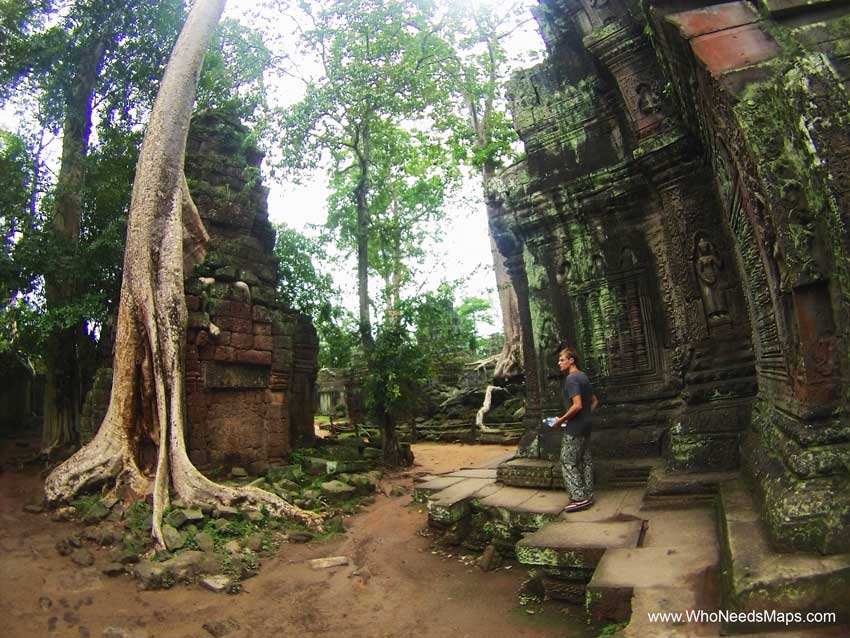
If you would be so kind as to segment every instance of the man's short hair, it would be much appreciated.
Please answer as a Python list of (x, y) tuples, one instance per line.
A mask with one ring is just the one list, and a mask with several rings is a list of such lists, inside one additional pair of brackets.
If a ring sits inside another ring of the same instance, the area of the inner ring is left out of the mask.
[(566, 358), (570, 358), (574, 359), (575, 365), (578, 366), (578, 354), (575, 348), (567, 346), (562, 349), (559, 354), (563, 354)]

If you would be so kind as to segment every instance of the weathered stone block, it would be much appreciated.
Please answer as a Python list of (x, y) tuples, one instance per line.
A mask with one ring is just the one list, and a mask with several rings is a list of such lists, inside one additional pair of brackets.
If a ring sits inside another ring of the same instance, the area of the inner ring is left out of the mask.
[(248, 350), (253, 348), (254, 338), (253, 334), (235, 332), (231, 334), (230, 345), (236, 348)]
[(253, 335), (253, 345), (254, 349), (259, 350), (266, 350), (271, 351), (274, 347), (274, 338), (270, 336), (258, 335)]
[(259, 323), (255, 321), (253, 328), (253, 333), (256, 335), (260, 335), (269, 336), (272, 334), (271, 325), (270, 323)]
[(273, 317), (272, 310), (266, 307), (262, 306), (254, 305), (252, 308), (252, 317), (255, 322), (262, 323), (266, 323), (271, 324)]
[(513, 459), (499, 465), (497, 479), (506, 485), (520, 487), (533, 487), (547, 489), (553, 487), (553, 462), (537, 459)]
[(216, 389), (251, 388), (263, 388), (268, 386), (269, 382), (268, 369), (252, 365), (242, 365), (238, 363), (230, 363), (208, 362), (203, 365), (203, 376), (204, 384), (207, 388)]
[(236, 351), (233, 347), (229, 346), (216, 346), (213, 353), (213, 359), (216, 361), (228, 362), (234, 360)]
[(270, 366), (272, 363), (272, 353), (267, 351), (251, 350), (241, 350), (236, 352), (236, 359), (238, 362), (261, 366)]

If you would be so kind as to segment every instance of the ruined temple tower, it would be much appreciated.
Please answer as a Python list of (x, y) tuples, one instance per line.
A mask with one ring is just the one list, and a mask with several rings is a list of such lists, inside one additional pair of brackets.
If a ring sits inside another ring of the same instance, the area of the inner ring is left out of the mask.
[(257, 471), (297, 446), (313, 442), (314, 385), (317, 372), (318, 341), (310, 319), (286, 309), (276, 301), (277, 263), (273, 255), (274, 233), (267, 216), (267, 189), (260, 183), (260, 155), (254, 147), (248, 130), (234, 117), (210, 111), (194, 116), (188, 142), (185, 169), (192, 194), (211, 239), (207, 258), (186, 282), (187, 304), (190, 311), (187, 350), (187, 398), (190, 433), (187, 447), (194, 462), (201, 465), (244, 464)]
[[(203, 112), (193, 118), (187, 145), (185, 170), (191, 193), (210, 237), (207, 259), (186, 278), (185, 286), (189, 320), (186, 352), (187, 446), (192, 461), (201, 468), (244, 466), (257, 474), (297, 446), (309, 445), (314, 441), (313, 418), (318, 342), (311, 320), (282, 306), (276, 299), (277, 265), (273, 252), (275, 237), (268, 218), (267, 190), (260, 182), (261, 155), (255, 148), (248, 129), (235, 116), (217, 112)], [(111, 368), (99, 371), (83, 412), (83, 438), (98, 427), (108, 403)]]
[(739, 469), (776, 552), (850, 553), (850, 249), (850, 10), (844, 3), (763, 0), (711, 4), (703, 1), (543, 0), (536, 12), (548, 50), (548, 61), (515, 76), (509, 88), (515, 125), (527, 149), (527, 159), (505, 171), (492, 185), (492, 227), (521, 305), (526, 376), (529, 384), (526, 432), (518, 453), (530, 458), (554, 458), (560, 441), (538, 427), (540, 417), (558, 412), (557, 344), (574, 343), (604, 402), (593, 438), (597, 458), (658, 458), (668, 474)]

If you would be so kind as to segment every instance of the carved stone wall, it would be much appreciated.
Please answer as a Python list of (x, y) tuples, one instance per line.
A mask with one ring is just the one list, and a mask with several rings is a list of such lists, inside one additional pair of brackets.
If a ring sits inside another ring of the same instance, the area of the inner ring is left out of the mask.
[(266, 202), (267, 190), (260, 184), (259, 167), (261, 156), (250, 143), (248, 130), (232, 117), (216, 113), (204, 113), (193, 118), (187, 150), (186, 172), (191, 191), (211, 239), (209, 255), (186, 282), (187, 304), (190, 312), (186, 359), (186, 377), (189, 430), (188, 445), (192, 460), (199, 465), (245, 465), (260, 469), (265, 464), (278, 460), (295, 446), (312, 444), (314, 399), (318, 345), (317, 335), (309, 320), (279, 305), (275, 300), (277, 269), (273, 253), (274, 233), (269, 222)]
[[(804, 3), (764, 3), (760, 11), (745, 1), (706, 6), (701, 1), (629, 3), (618, 0), (543, 0), (536, 13), (549, 53), (547, 62), (516, 75), (509, 88), (516, 128), (526, 146), (527, 160), (505, 171), (491, 186), (492, 226), (507, 263), (523, 255), (515, 286), (528, 288), (523, 332), (532, 345), (524, 352), (526, 368), (540, 378), (539, 409), (544, 416), (560, 412), (556, 358), (560, 343), (574, 344), (603, 401), (594, 436), (594, 448), (601, 456), (663, 456), (670, 471), (721, 470), (744, 466), (751, 475), (776, 547), (836, 551), (850, 547), (840, 531), (850, 525), (848, 337), (850, 286), (850, 152), (848, 95), (850, 12), (840, 5), (817, 12)], [(520, 454), (550, 456), (558, 445), (529, 421)]]

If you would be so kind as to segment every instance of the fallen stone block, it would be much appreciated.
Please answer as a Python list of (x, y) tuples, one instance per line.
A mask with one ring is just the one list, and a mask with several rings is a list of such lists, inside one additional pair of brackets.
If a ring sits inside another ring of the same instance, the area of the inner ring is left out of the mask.
[(337, 556), (335, 557), (330, 557), (310, 560), (309, 563), (312, 569), (317, 570), (340, 566), (349, 565), (349, 558), (345, 556)]

